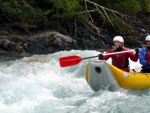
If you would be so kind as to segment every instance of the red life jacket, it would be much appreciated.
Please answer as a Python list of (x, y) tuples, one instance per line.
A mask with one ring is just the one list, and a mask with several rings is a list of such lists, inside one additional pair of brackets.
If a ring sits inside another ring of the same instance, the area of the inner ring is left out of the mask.
[[(127, 66), (129, 66), (129, 62), (128, 58), (129, 58), (133, 61), (137, 61), (138, 60), (138, 56), (136, 56), (133, 52), (129, 52), (127, 53), (118, 54), (112, 55), (104, 56), (103, 55), (102, 60), (106, 60), (110, 58), (111, 56), (112, 60), (112, 64), (117, 67), (123, 70), (128, 71), (129, 71), (129, 67)], [(118, 50), (117, 50), (111, 49), (107, 51), (106, 54), (108, 53), (117, 52), (118, 52)], [(120, 50), (119, 51), (121, 51), (130, 50), (126, 48), (123, 48)]]
[(146, 51), (145, 60), (149, 62), (150, 62), (150, 51)]
[[(128, 57), (129, 59), (128, 53), (121, 53), (123, 54), (119, 54), (113, 55), (111, 56), (112, 60), (112, 64), (117, 67), (120, 68), (128, 68), (129, 62)], [(126, 48), (122, 48), (124, 49), (122, 51), (128, 50)], [(112, 51), (117, 52), (119, 51), (114, 51), (114, 50)]]

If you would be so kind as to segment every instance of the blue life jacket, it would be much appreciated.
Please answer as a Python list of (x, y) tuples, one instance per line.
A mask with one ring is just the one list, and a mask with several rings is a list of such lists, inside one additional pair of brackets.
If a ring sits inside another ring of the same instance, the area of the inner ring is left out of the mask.
[(142, 48), (139, 53), (139, 59), (141, 64), (143, 65), (142, 68), (148, 70), (146, 69), (150, 69), (150, 66), (149, 66), (145, 63), (150, 62), (150, 48)]

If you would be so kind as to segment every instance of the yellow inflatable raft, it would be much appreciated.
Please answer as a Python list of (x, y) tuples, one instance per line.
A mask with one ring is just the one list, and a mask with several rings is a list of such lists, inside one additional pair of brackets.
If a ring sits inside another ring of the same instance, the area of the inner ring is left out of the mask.
[(106, 61), (90, 61), (87, 65), (85, 71), (85, 77), (87, 82), (94, 91), (97, 91), (101, 89), (101, 88), (116, 89), (120, 87), (122, 88), (129, 89), (143, 89), (150, 88), (150, 73), (137, 73), (127, 72), (123, 71), (112, 65), (107, 63)]

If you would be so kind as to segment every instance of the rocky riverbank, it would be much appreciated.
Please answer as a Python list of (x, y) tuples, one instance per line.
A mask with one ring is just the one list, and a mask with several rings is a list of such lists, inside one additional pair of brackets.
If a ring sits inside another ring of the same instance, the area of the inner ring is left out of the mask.
[(77, 49), (76, 47), (77, 41), (68, 36), (66, 36), (58, 32), (54, 31), (49, 31), (47, 30), (33, 35), (33, 36), (26, 35), (22, 35), (10, 33), (8, 32), (4, 32), (0, 34), (0, 54), (3, 55), (21, 56), (25, 56), (35, 54), (47, 54), (52, 53), (63, 50)]
[(75, 38), (75, 37), (73, 38), (62, 34), (56, 31), (47, 30), (45, 31), (41, 31), (38, 33), (31, 35), (33, 36), (25, 35), (21, 35), (13, 33), (6, 32), (6, 31), (2, 33), (1, 31), (0, 36), (0, 55), (9, 56), (26, 56), (36, 54), (46, 54), (53, 53), (59, 51), (65, 51), (73, 49), (77, 50), (83, 50), (87, 49), (92, 50), (101, 50), (106, 49), (111, 46), (113, 45), (111, 40), (110, 37), (106, 38), (96, 37), (93, 35), (89, 35), (88, 37), (84, 38), (79, 38), (81, 37)]
[(21, 57), (33, 55), (38, 54), (48, 54), (60, 51), (67, 51), (72, 49), (77, 50), (94, 50), (101, 51), (106, 50), (114, 45), (112, 41), (113, 37), (117, 35), (121, 35), (124, 37), (125, 41), (125, 46), (131, 48), (142, 47), (140, 46), (144, 43), (141, 41), (144, 41), (146, 32), (139, 32), (140, 36), (134, 35), (130, 35), (125, 33), (123, 34), (117, 34), (116, 32), (112, 32), (110, 28), (110, 30), (108, 30), (107, 35), (105, 32), (101, 32), (101, 34), (99, 35), (93, 33), (88, 29), (87, 29), (83, 26), (81, 26), (76, 29), (76, 32), (75, 36), (72, 32), (72, 29), (68, 29), (68, 31), (66, 31), (70, 34), (63, 33), (62, 30), (57, 29), (57, 27), (52, 27), (55, 29), (37, 30), (31, 30), (32, 35), (21, 31), (17, 29), (18, 30), (11, 30), (11, 32), (8, 30), (0, 28), (0, 55), (7, 56), (17, 56)]
[(123, 7), (121, 1), (119, 2), (106, 1), (106, 2), (95, 1), (95, 3), (91, 1), (79, 2), (80, 1), (72, 2), (72, 1), (64, 3), (65, 2), (53, 1), (21, 1), (19, 2), (15, 0), (13, 1), (1, 2), (0, 9), (1, 16), (0, 21), (0, 55), (7, 56), (20, 56), (22, 57), (30, 55), (39, 54), (46, 54), (53, 53), (59, 51), (69, 50), (73, 49), (80, 50), (95, 50), (99, 51), (106, 50), (114, 45), (113, 44), (112, 39), (117, 35), (123, 36), (125, 41), (125, 46), (131, 48), (141, 47), (144, 43), (145, 38), (147, 34), (150, 34), (150, 12), (148, 8), (149, 5), (145, 2), (139, 1), (141, 2), (134, 1), (134, 3), (124, 2), (123, 6), (124, 5), (130, 7)]

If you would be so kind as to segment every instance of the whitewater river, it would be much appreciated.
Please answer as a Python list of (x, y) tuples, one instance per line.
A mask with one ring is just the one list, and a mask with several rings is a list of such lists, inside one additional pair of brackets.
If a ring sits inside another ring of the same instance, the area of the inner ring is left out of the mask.
[[(148, 113), (150, 110), (149, 104), (150, 102), (150, 89), (144, 90), (139, 90), (131, 91), (123, 89), (114, 92), (106, 90), (100, 90), (99, 92), (95, 92), (90, 88), (85, 79), (84, 74), (85, 67), (89, 60), (85, 60), (81, 61), (78, 65), (73, 66), (64, 68), (61, 68), (59, 64), (59, 58), (63, 56), (74, 55), (79, 55), (82, 57), (96, 56), (99, 53), (95, 51), (77, 51), (73, 50), (71, 51), (66, 51), (58, 52), (53, 54), (45, 55), (40, 55), (29, 57), (25, 57), (21, 59), (13, 60), (15, 59), (3, 58), (1, 56), (0, 63), (0, 113)], [(131, 68), (139, 68), (139, 63), (131, 63)]]

